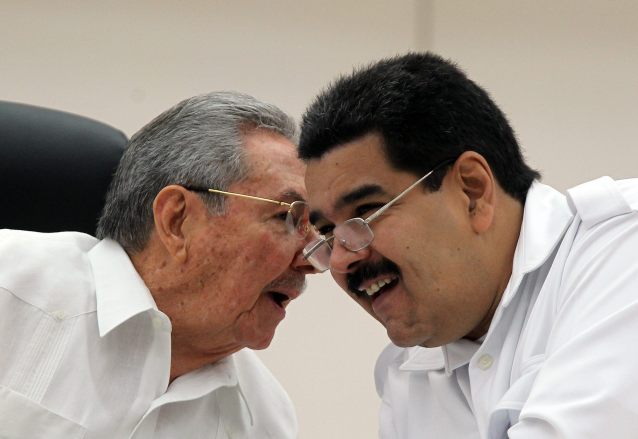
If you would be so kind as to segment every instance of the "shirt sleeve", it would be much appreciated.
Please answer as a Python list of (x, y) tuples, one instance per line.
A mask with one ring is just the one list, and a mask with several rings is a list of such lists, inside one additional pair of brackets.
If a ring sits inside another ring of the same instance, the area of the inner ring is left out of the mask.
[(545, 359), (532, 386), (529, 396), (522, 409), (517, 423), (508, 430), (509, 439), (594, 438), (635, 439), (638, 435), (638, 380), (635, 375), (638, 368), (638, 323), (638, 212), (632, 212), (595, 225), (589, 229), (582, 228), (577, 235), (565, 264), (554, 312), (552, 327), (548, 341)]

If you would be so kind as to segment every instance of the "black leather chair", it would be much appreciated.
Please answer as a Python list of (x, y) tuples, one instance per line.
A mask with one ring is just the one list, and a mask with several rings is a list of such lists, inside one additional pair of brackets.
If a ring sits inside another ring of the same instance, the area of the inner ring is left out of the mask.
[(122, 132), (102, 123), (69, 113), (22, 104), (0, 101), (0, 228), (7, 228), (45, 232), (64, 231), (80, 231), (94, 235), (97, 221), (104, 203), (104, 195), (127, 142), (127, 138)]

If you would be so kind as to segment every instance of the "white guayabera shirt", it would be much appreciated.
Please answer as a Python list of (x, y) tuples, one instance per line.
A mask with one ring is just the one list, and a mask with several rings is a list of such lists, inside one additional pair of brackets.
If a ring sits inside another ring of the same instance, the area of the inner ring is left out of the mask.
[(149, 438), (297, 438), (297, 423), (293, 407), (286, 393), (252, 351), (243, 350), (218, 362), (177, 378), (169, 386), (171, 323), (159, 309), (122, 248), (112, 240), (100, 241), (87, 235), (70, 232), (51, 234), (0, 230), (0, 438), (84, 438), (88, 439)]
[(379, 357), (375, 371), (377, 390), (382, 399), (380, 414), (380, 438), (385, 439), (559, 439), (638, 439), (638, 239), (638, 179), (617, 181), (604, 177), (571, 189), (567, 198), (547, 186), (535, 182), (527, 196), (522, 226), (514, 257), (513, 272), (487, 334), (481, 344), (463, 340), (438, 348), (429, 349), (418, 347), (403, 349), (390, 345)]

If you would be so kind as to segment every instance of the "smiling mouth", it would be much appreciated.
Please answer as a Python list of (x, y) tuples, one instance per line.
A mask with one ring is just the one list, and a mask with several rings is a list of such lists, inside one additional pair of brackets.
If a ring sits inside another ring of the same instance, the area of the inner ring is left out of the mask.
[(388, 275), (387, 277), (383, 277), (377, 280), (368, 286), (364, 288), (358, 288), (359, 292), (363, 295), (366, 295), (374, 300), (378, 296), (391, 289), (398, 283), (398, 276), (394, 275)]

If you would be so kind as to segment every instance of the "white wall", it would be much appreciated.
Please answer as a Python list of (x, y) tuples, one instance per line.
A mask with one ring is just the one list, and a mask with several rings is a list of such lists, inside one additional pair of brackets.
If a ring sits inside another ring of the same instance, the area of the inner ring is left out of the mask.
[(439, 0), (434, 3), (432, 48), (447, 57), (457, 60), (475, 81), (487, 88), (509, 117), (532, 165), (541, 170), (544, 176), (543, 181), (562, 189), (605, 174), (619, 178), (638, 175), (638, 144), (636, 137), (638, 117), (638, 2), (631, 0), (536, 0), (532, 2), (492, 0), (473, 1)]
[[(432, 49), (457, 61), (476, 81), (486, 87), (509, 116), (532, 164), (543, 172), (545, 181), (561, 189), (604, 173), (619, 177), (638, 174), (635, 136), (638, 65), (638, 4), (631, 1), (538, 0), (531, 2), (496, 0), (419, 0), (394, 2), (378, 0), (274, 1), (247, 0), (174, 2), (143, 0), (125, 2), (0, 0), (0, 98), (64, 109), (110, 123), (130, 135), (152, 117), (183, 98), (205, 91), (224, 89), (244, 91), (277, 104), (298, 118), (315, 93), (338, 74), (350, 71), (352, 66), (411, 49)], [(386, 342), (385, 332), (334, 286), (328, 274), (310, 279), (308, 291), (292, 306), (271, 347), (260, 354), (288, 390), (297, 407), (302, 439), (355, 439), (376, 437), (378, 400), (373, 388), (372, 369), (377, 354)]]

